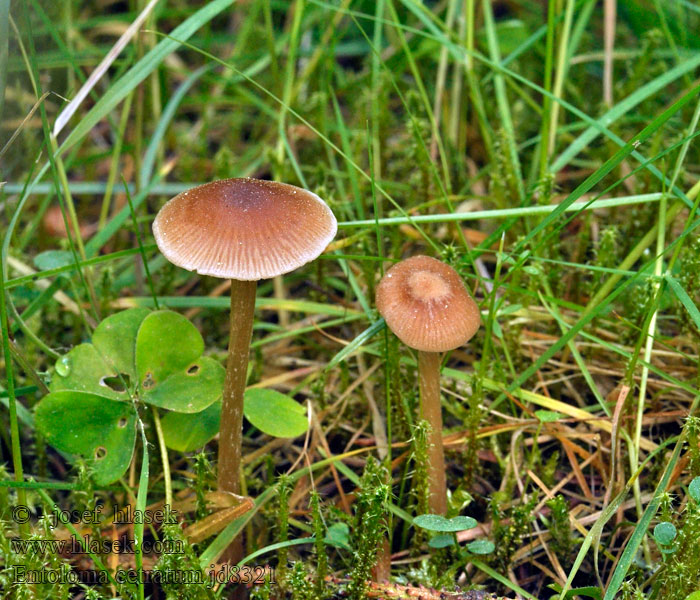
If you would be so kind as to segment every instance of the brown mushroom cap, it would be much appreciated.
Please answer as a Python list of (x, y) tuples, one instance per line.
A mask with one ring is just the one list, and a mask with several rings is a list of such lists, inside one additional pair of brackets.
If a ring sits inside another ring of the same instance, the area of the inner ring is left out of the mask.
[(291, 271), (315, 259), (333, 239), (337, 230), (337, 221), (329, 208), (316, 194), (292, 185), (249, 178), (237, 178), (216, 181), (193, 188), (176, 196), (164, 205), (154, 220), (153, 231), (158, 248), (170, 262), (188, 270), (215, 277), (250, 281), (271, 278)]
[(428, 352), (444, 352), (461, 346), (474, 336), (481, 323), (480, 311), (456, 271), (443, 262), (427, 256), (415, 256), (394, 265), (386, 272), (376, 290), (376, 305), (388, 326), (404, 344), (412, 348)]

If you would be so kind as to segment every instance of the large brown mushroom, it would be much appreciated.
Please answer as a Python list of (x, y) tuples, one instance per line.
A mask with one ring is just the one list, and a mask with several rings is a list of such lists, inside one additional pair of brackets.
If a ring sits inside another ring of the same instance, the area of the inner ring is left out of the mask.
[(221, 491), (240, 493), (243, 401), (254, 312), (257, 281), (287, 273), (315, 259), (333, 239), (337, 230), (337, 221), (329, 208), (316, 194), (292, 185), (249, 178), (237, 178), (211, 182), (181, 193), (165, 204), (155, 218), (153, 229), (156, 242), (163, 255), (173, 264), (198, 273), (231, 280), (230, 336), (219, 440), (218, 469), (218, 486)]
[(383, 277), (376, 291), (376, 305), (388, 326), (407, 346), (418, 350), (418, 359), (420, 386), (420, 416), (431, 424), (431, 432), (428, 439), (429, 508), (433, 514), (445, 514), (447, 507), (446, 487), (439, 380), (441, 353), (461, 346), (474, 336), (481, 323), (479, 310), (456, 271), (443, 262), (427, 256), (415, 256), (392, 266)]

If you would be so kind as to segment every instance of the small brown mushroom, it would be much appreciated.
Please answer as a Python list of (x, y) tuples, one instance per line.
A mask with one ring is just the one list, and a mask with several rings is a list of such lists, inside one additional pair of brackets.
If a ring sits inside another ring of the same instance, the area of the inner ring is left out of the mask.
[(316, 194), (292, 185), (249, 178), (238, 178), (211, 182), (181, 193), (165, 204), (154, 220), (153, 231), (159, 249), (170, 262), (188, 270), (215, 277), (231, 279), (230, 337), (219, 441), (218, 470), (218, 490), (239, 493), (242, 432), (243, 401), (255, 303), (257, 280), (271, 278), (291, 271), (315, 259), (333, 239), (337, 230), (337, 221), (329, 208)]
[(456, 271), (443, 262), (427, 256), (415, 256), (394, 265), (385, 274), (376, 290), (376, 305), (388, 326), (406, 345), (419, 351), (418, 356), (420, 387), (420, 416), (431, 424), (431, 433), (428, 440), (429, 507), (432, 513), (445, 514), (447, 506), (439, 380), (441, 353), (461, 346), (474, 336), (481, 323), (479, 310)]

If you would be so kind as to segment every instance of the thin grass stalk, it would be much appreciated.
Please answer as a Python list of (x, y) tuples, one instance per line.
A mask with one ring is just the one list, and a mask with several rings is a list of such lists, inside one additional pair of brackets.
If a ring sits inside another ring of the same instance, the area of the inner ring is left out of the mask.
[[(293, 97), (295, 75), (296, 71), (296, 57), (301, 36), (300, 31), (305, 5), (305, 0), (297, 0), (291, 8), (292, 14), (292, 23), (289, 44), (287, 50), (287, 57), (284, 76), (284, 85), (281, 98), (281, 104), (279, 112), (278, 124), (278, 138), (276, 150), (278, 164), (282, 164), (286, 150), (290, 150), (287, 139), (286, 126), (288, 110)], [(303, 176), (300, 176), (300, 180), (303, 186)], [(290, 157), (293, 161), (295, 157)]]
[[(651, 363), (651, 356), (655, 339), (657, 318), (659, 313), (658, 303), (654, 306), (646, 334), (646, 340), (644, 354), (644, 363), (642, 370), (638, 396), (634, 434), (635, 455), (638, 459), (632, 463), (633, 471), (638, 461), (642, 427), (649, 371), (647, 364)], [(654, 275), (659, 278), (654, 284), (654, 296), (658, 298), (662, 284), (661, 276), (664, 269), (664, 260), (667, 226), (671, 223), (666, 221), (666, 208), (667, 201), (664, 194), (659, 205), (656, 247), (656, 259), (654, 265)], [(678, 177), (687, 152), (690, 139), (682, 147), (677, 160), (671, 182), (671, 188)], [(637, 507), (638, 517), (642, 517), (641, 489), (638, 479), (634, 485), (634, 493)], [(691, 136), (697, 126), (700, 115), (700, 103), (698, 102), (688, 132)], [(651, 562), (651, 554), (646, 537), (643, 541), (643, 549), (646, 561)], [(679, 244), (674, 253), (672, 260), (673, 262), (678, 255), (681, 245)], [(673, 264), (670, 262), (665, 272), (670, 275)]]
[(617, 0), (604, 0), (604, 63), (603, 86), (603, 102), (609, 106), (613, 106), (613, 57), (615, 37), (616, 23)]
[[(161, 119), (162, 111), (162, 101), (160, 85), (160, 80), (158, 70), (154, 69), (150, 74), (151, 106), (152, 120), (157, 123)], [(157, 21), (158, 11), (163, 4), (156, 6), (148, 15), (146, 23), (146, 28), (151, 31), (145, 32), (145, 40), (149, 51), (153, 49), (157, 42), (156, 34), (152, 32), (157, 29)], [(162, 145), (158, 149), (158, 159), (161, 164), (164, 160), (165, 154)], [(138, 180), (138, 172), (137, 170), (136, 180)]]
[[(494, 75), (494, 83), (497, 103), (501, 124), (507, 136), (508, 152), (512, 166), (515, 172), (516, 182), (520, 204), (525, 201), (525, 192), (523, 184), (522, 173), (518, 152), (515, 140), (515, 132), (505, 87), (504, 76), (499, 72)], [(501, 61), (499, 45), (495, 29), (492, 3), (488, 0), (482, 0), (482, 6), (491, 61), (496, 65), (500, 66)]]
[[(73, 2), (64, 2), (63, 19), (66, 43), (66, 48), (71, 58), (74, 54), (74, 37), (73, 14)], [(72, 65), (68, 65), (66, 69), (67, 87), (71, 92), (75, 92), (76, 84), (76, 75), (75, 71), (72, 67)]]
[[(575, 0), (567, 0), (565, 17), (559, 38), (558, 55), (556, 69), (556, 76), (554, 81), (553, 96), (557, 99), (561, 98), (568, 67), (567, 61), (568, 47), (572, 24), (575, 4)], [(559, 110), (560, 106), (559, 102), (554, 102), (552, 108), (550, 120), (549, 131), (548, 149), (547, 154), (551, 156), (555, 148), (557, 125), (559, 118)]]
[(475, 15), (475, 4), (476, 0), (466, 0), (466, 51), (463, 55), (463, 59), (465, 64), (465, 71), (471, 102), (473, 106), (483, 141), (490, 159), (494, 158), (493, 148), (494, 144), (493, 139), (493, 132), (486, 116), (486, 112), (483, 99), (474, 67), (476, 22)]
[(134, 95), (132, 91), (126, 98), (124, 102), (113, 151), (104, 195), (102, 200), (97, 229), (101, 231), (104, 227), (109, 216), (112, 196), (117, 175), (119, 168), (125, 133), (129, 121), (131, 106)]
[[(683, 62), (678, 49), (674, 34), (671, 32), (665, 12), (663, 4), (658, 0), (653, 0), (654, 6), (658, 15), (661, 28), (665, 38), (677, 63)], [(685, 85), (689, 87), (691, 84), (691, 80), (688, 74), (684, 75)], [(682, 29), (684, 28), (680, 27), (678, 28)]]
[[(6, 305), (6, 292), (4, 287), (6, 267), (6, 258), (4, 248), (1, 256), (0, 273), (0, 328), (2, 332), (2, 340), (9, 410), (11, 443), (12, 458), (14, 473), (14, 481), (19, 482), (24, 482), (19, 428), (17, 414), (17, 399), (15, 394), (14, 375), (9, 335), (9, 323)], [(25, 488), (17, 488), (18, 505), (27, 506), (27, 497)], [(25, 539), (29, 533), (29, 526), (25, 523), (19, 523), (20, 536)]]
[[(50, 150), (49, 155), (57, 191), (63, 189), (63, 197), (57, 192), (62, 214), (66, 227), (66, 234), (76, 264), (79, 262), (76, 247), (83, 262), (87, 259), (86, 255), (75, 207), (70, 189), (64, 164), (57, 150), (56, 140), (48, 128), (48, 122), (45, 111), (42, 106), (42, 120), (44, 124), (45, 133), (48, 137)], [(78, 268), (81, 281), (89, 299), (95, 320), (99, 322), (99, 308), (89, 267), (85, 269)], [(70, 232), (70, 223), (74, 227), (75, 243)], [(66, 206), (70, 220), (66, 217)]]
[[(488, 298), (488, 309), (484, 326), (485, 332), (478, 375), (474, 380), (472, 392), (472, 408), (479, 406), (483, 394), (484, 382), (488, 372), (495, 338), (493, 334), (494, 322), (497, 318), (498, 308), (497, 304), (501, 281), (502, 259), (504, 255), (503, 251), (505, 242), (505, 234), (500, 240), (492, 284), (492, 288)], [(472, 454), (471, 461), (476, 459), (476, 431), (470, 430), (468, 434), (470, 438), (470, 447), (468, 451)], [(467, 472), (468, 481), (473, 478), (473, 472)]]
[[(443, 195), (447, 197), (451, 192), (451, 181), (449, 165), (447, 163), (447, 156), (437, 124), (424, 83), (413, 54), (406, 39), (403, 29), (400, 25), (400, 20), (394, 4), (393, 0), (387, 0), (387, 5), (390, 11), (393, 21), (396, 26), (395, 30), (407, 61), (416, 86), (438, 147), (440, 163), (442, 172), (441, 176), (436, 173), (437, 169), (431, 167), (435, 174), (435, 180)], [(425, 148), (426, 152), (429, 150)]]
[(312, 54), (302, 65), (300, 60), (300, 73), (295, 82), (292, 97), (297, 98), (303, 86), (308, 86), (308, 82), (320, 63), (322, 57), (335, 42), (334, 36), (342, 35), (340, 31), (341, 22), (349, 6), (353, 0), (342, 0), (342, 3), (334, 9), (335, 14), (327, 23), (323, 33)]
[[(138, 426), (141, 434), (142, 448), (142, 463), (139, 478), (135, 510), (137, 514), (145, 514), (147, 503), (149, 476), (149, 460), (148, 443), (143, 422), (139, 419)], [(133, 526), (135, 547), (134, 560), (138, 574), (137, 588), (139, 600), (145, 600), (145, 590), (144, 585), (145, 579), (143, 565), (143, 542), (145, 526), (144, 519), (137, 519)], [(135, 461), (132, 461), (132, 465), (135, 465)]]
[[(293, 20), (284, 78), (284, 84), (282, 96), (282, 106), (279, 114), (278, 127), (277, 160), (279, 165), (283, 164), (285, 151), (289, 154), (293, 165), (297, 165), (295, 169), (302, 185), (306, 187), (304, 178), (293, 154), (287, 136), (287, 108), (291, 103), (294, 96), (296, 72), (296, 58), (301, 37), (300, 32), (306, 0), (297, 0), (293, 7)], [(273, 288), (275, 297), (280, 300), (284, 299), (287, 294), (282, 276), (275, 276), (273, 280)], [(287, 311), (280, 308), (278, 312), (279, 323), (285, 328), (289, 323), (289, 315)], [(279, 179), (279, 174), (275, 177)]]
[(271, 78), (273, 82), (280, 81), (279, 72), (279, 67), (277, 57), (277, 51), (275, 45), (276, 34), (273, 28), (271, 0), (261, 0), (263, 7), (263, 14), (267, 52), (270, 59)]
[[(78, 221), (68, 183), (64, 166), (56, 150), (56, 139), (50, 132), (46, 110), (44, 103), (40, 103), (39, 105), (44, 136), (48, 146), (50, 163), (56, 189), (63, 189), (64, 195), (63, 199), (58, 195), (60, 206), (66, 229), (66, 234), (75, 263), (79, 263), (76, 251), (76, 244), (83, 260), (86, 258)], [(10, 22), (15, 33), (33, 90), (37, 99), (41, 97), (41, 90), (39, 86), (39, 80), (38, 67), (36, 63), (36, 52), (31, 31), (28, 4), (23, 5), (23, 19), (27, 25), (29, 50), (28, 54), (25, 48), (19, 31), (11, 16)], [(80, 278), (90, 300), (95, 316), (99, 315), (93, 286), (89, 276), (89, 271), (84, 272), (79, 268)], [(76, 236), (76, 243), (74, 243), (71, 234), (71, 224)], [(68, 208), (71, 219), (69, 224), (64, 203)], [(9, 237), (6, 238), (5, 252), (9, 247)], [(17, 207), (17, 212), (24, 203), (20, 202)]]
[(165, 504), (168, 511), (172, 510), (172, 484), (169, 460), (160, 418), (159, 416), (157, 407), (151, 405), (153, 420), (157, 436), (163, 470), (163, 477), (165, 489)]
[[(543, 95), (543, 107), (541, 121), (540, 139), (538, 151), (540, 164), (539, 167), (539, 177), (541, 181), (544, 178), (548, 170), (549, 154), (549, 129), (551, 121), (552, 101), (550, 94)], [(556, 0), (549, 0), (547, 12), (547, 28), (544, 75), (543, 89), (551, 93), (552, 79), (552, 70), (554, 51), (554, 43), (556, 16)]]
[(3, 122), (3, 118), (6, 85), (9, 49), (9, 16), (10, 0), (0, 0), (0, 122)]
[[(373, 52), (371, 58), (371, 83), (372, 87), (371, 112), (372, 120), (371, 124), (372, 162), (372, 179), (381, 179), (382, 175), (381, 144), (379, 137), (380, 133), (380, 109), (379, 104), (380, 92), (380, 71), (381, 63), (379, 53)], [(382, 48), (385, 4), (385, 0), (377, 0), (375, 7), (375, 18), (373, 36), (373, 47), (378, 50)], [(375, 218), (382, 218), (382, 206), (381, 199), (377, 199), (374, 190), (374, 184), (372, 184), (375, 203)]]
[(10, 296), (6, 301), (6, 305), (9, 313), (12, 313), (14, 321), (13, 327), (20, 328), (29, 341), (30, 340), (43, 352), (49, 357), (55, 360), (59, 358), (60, 354), (52, 349), (49, 345), (39, 338), (37, 334), (29, 327), (21, 317), (18, 312)]
[(133, 233), (137, 240), (139, 251), (149, 287), (156, 310), (159, 310), (159, 302), (155, 290), (155, 286), (151, 275), (147, 257), (144, 246), (133, 202), (125, 179), (121, 178), (124, 185), (125, 192), (132, 219)]
[[(462, 101), (464, 66), (462, 61), (455, 59), (453, 66), (453, 80), (450, 100), (448, 134), (449, 138), (458, 155), (466, 156), (466, 136), (463, 128), (460, 127), (462, 115), (468, 108), (466, 101)], [(463, 13), (457, 17), (459, 25), (459, 42), (462, 46), (466, 44), (467, 28), (467, 21)]]
[[(445, 47), (441, 47), (436, 76), (434, 101), (433, 108), (433, 113), (435, 121), (435, 127), (431, 134), (431, 140), (429, 146), (431, 160), (436, 160), (437, 144), (437, 135), (439, 134), (441, 119), (443, 111), (442, 107), (448, 63), (448, 49)], [(457, 7), (459, 0), (448, 0), (445, 28), (448, 33), (453, 29), (455, 19), (457, 12)]]

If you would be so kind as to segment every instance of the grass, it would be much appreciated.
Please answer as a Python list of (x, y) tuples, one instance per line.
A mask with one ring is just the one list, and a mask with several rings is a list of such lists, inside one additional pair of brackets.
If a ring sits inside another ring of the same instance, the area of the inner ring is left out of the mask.
[[(210, 569), (234, 537), (243, 533), (248, 565), (275, 565), (283, 580), (251, 589), (257, 598), (409, 597), (422, 584), (427, 597), (467, 598), (457, 585), (509, 598), (690, 598), (700, 584), (686, 541), (700, 535), (697, 502), (687, 488), (699, 472), (697, 433), (700, 245), (698, 235), (699, 12), (692, 2), (629, 1), (597, 3), (593, 0), (503, 1), (342, 0), (150, 2), (12, 3), (0, 0), (0, 202), (4, 218), (0, 301), (3, 353), (0, 502), (0, 588), (7, 597), (227, 597), (233, 586), (173, 586), (117, 581), (121, 570)], [(179, 270), (162, 259), (149, 228), (165, 199), (215, 177), (273, 178), (309, 188), (328, 201), (339, 222), (339, 235), (318, 261), (285, 277), (282, 286), (260, 282), (248, 385), (275, 388), (305, 405), (311, 422), (307, 438), (275, 439), (246, 423), (244, 489), (254, 508), (241, 515), (215, 495), (216, 439), (194, 454), (164, 449), (162, 409), (140, 412), (137, 448), (127, 473), (114, 484), (95, 488), (88, 471), (40, 438), (32, 414), (51, 381), (57, 358), (89, 338), (100, 320), (122, 309), (138, 306), (170, 308), (188, 316), (203, 335), (207, 355), (223, 361), (227, 338), (221, 317), (229, 307), (223, 282)], [(469, 345), (446, 356), (441, 376), (451, 513), (476, 518), (482, 528), (458, 533), (458, 545), (436, 549), (412, 522), (423, 506), (415, 356), (396, 341), (374, 309), (374, 289), (387, 266), (416, 253), (439, 257), (458, 270), (482, 309), (483, 327)], [(10, 551), (13, 538), (40, 539), (88, 533), (84, 522), (47, 530), (39, 517), (59, 507), (71, 510), (97, 505), (156, 509), (172, 495), (185, 533), (153, 525), (113, 525), (106, 517), (89, 533), (140, 540), (190, 538), (187, 556), (164, 556), (140, 546), (135, 554), (44, 555), (44, 568), (103, 573), (102, 583), (12, 585), (14, 564), (36, 569), (42, 562)], [(662, 520), (678, 527), (677, 547), (657, 543), (653, 529)], [(494, 552), (477, 556), (467, 549), (476, 536), (495, 542)], [(32, 506), (29, 523), (13, 522), (11, 506)], [(390, 582), (375, 581), (380, 568), (390, 569)]]

